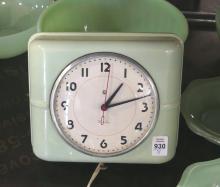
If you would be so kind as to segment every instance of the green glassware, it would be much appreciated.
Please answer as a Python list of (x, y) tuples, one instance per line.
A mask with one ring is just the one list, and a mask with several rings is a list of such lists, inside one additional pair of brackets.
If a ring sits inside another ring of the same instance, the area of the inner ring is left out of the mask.
[(139, 0), (137, 1), (131, 0), (62, 0), (56, 3), (45, 11), (41, 16), (38, 23), (38, 31), (43, 32), (109, 32), (138, 33), (136, 32), (145, 33), (172, 33), (178, 35), (184, 42), (188, 34), (188, 25), (186, 20), (182, 13), (179, 10), (169, 3), (163, 0)]
[(181, 179), (177, 187), (219, 187), (220, 185), (220, 159), (218, 159), (214, 160), (205, 162), (201, 162), (190, 165), (192, 166), (187, 167), (183, 174)]
[(50, 0), (0, 0), (0, 59), (9, 58), (21, 54), (26, 51), (27, 47), (27, 43), (31, 35), (36, 32), (36, 26), (37, 20), (42, 11), (50, 4)]
[(182, 100), (181, 111), (184, 117), (189, 128), (195, 133), (199, 135), (216, 144), (220, 145), (220, 77), (215, 78), (195, 80), (187, 87), (182, 96)]

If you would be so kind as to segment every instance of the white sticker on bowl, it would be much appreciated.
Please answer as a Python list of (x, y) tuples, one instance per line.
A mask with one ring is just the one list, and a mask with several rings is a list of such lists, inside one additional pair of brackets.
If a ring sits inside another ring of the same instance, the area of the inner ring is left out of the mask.
[(168, 137), (166, 136), (155, 136), (154, 138), (153, 136), (152, 143), (152, 156), (167, 156), (168, 150)]

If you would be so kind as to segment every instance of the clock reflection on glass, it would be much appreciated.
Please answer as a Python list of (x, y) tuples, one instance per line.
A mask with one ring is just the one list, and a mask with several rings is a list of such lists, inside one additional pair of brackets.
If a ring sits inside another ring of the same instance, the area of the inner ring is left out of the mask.
[(120, 54), (107, 52), (99, 52), (85, 55), (76, 59), (63, 70), (54, 84), (51, 96), (50, 108), (53, 119), (59, 132), (66, 141), (72, 146), (80, 151), (90, 155), (105, 157), (118, 155), (126, 152), (134, 148), (144, 140), (151, 132), (157, 119), (159, 100), (156, 87), (148, 72), (134, 60), (126, 56)]

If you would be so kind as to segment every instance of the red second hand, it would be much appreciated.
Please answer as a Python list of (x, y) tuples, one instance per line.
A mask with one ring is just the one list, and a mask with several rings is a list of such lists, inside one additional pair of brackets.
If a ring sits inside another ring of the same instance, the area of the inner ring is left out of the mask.
[(110, 70), (109, 71), (107, 81), (107, 83), (106, 90), (104, 90), (105, 92), (105, 96), (104, 103), (101, 107), (101, 109), (103, 112), (101, 118), (101, 125), (105, 124), (104, 123), (104, 113), (106, 110), (105, 105), (107, 98), (108, 88), (109, 84)]

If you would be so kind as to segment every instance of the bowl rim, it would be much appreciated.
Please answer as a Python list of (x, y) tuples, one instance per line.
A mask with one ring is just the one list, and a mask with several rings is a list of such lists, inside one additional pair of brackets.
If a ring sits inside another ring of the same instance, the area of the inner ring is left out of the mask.
[[(46, 8), (47, 7), (43, 8), (37, 17), (37, 21), (31, 23), (28, 27), (21, 30), (17, 32), (0, 36), (0, 48), (5, 48), (5, 42), (7, 42), (7, 44), (18, 45), (19, 45), (19, 49), (7, 50), (10, 52), (5, 52), (5, 50), (0, 51), (0, 60), (2, 59), (6, 59), (14, 57), (24, 53), (27, 49), (28, 44), (28, 40), (31, 36), (32, 35), (37, 32), (37, 22), (39, 18), (39, 17)], [(39, 2), (44, 2), (46, 7), (47, 5), (48, 7), (51, 5), (51, 1), (49, 0), (42, 0)], [(35, 2), (34, 0), (33, 3)]]
[(32, 25), (32, 26), (27, 28), (27, 29), (21, 31), (8, 35), (0, 36), (0, 40), (6, 39), (14, 36), (19, 35), (23, 33), (27, 32), (37, 27), (35, 26), (37, 25)]
[[(187, 21), (185, 17), (180, 10), (170, 3), (164, 0), (148, 0), (145, 2), (150, 3), (155, 5), (156, 4), (161, 8), (162, 6), (162, 9), (167, 10), (167, 9), (172, 10), (173, 14), (175, 14), (178, 18), (182, 20), (182, 24), (184, 29), (181, 34), (177, 33), (161, 32), (157, 32), (159, 33), (174, 34), (178, 36), (185, 42), (188, 36), (189, 30), (188, 22)], [(59, 6), (59, 4), (71, 3), (75, 3), (74, 1), (60, 0), (55, 2), (52, 5), (46, 9), (40, 16), (37, 23), (37, 31), (40, 32), (46, 32), (42, 30), (42, 28), (43, 22), (46, 16), (57, 6)], [(127, 32), (123, 32), (121, 33), (125, 33)], [(148, 32), (143, 32), (146, 33)]]
[(220, 158), (218, 158), (213, 160), (207, 161), (206, 161), (194, 163), (188, 166), (187, 167), (184, 171), (178, 184), (177, 187), (186, 187), (184, 186), (189, 185), (190, 179), (192, 179), (193, 174), (197, 173), (197, 172), (201, 171), (202, 168), (203, 170), (208, 167), (208, 168), (212, 168), (214, 166), (218, 165), (218, 166), (220, 170)]
[(209, 84), (211, 82), (220, 82), (220, 78), (219, 76), (217, 77), (208, 78), (202, 79), (198, 79), (194, 80), (189, 84), (185, 90), (182, 95), (181, 102), (181, 113), (183, 116), (185, 120), (187, 125), (191, 131), (192, 131), (196, 134), (203, 137), (209, 141), (215, 144), (220, 145), (220, 133), (217, 133), (204, 126), (204, 123), (197, 119), (192, 116), (191, 115), (191, 111), (188, 110), (188, 106), (190, 106), (193, 104), (192, 99), (192, 98), (190, 95), (191, 92), (199, 87)]

